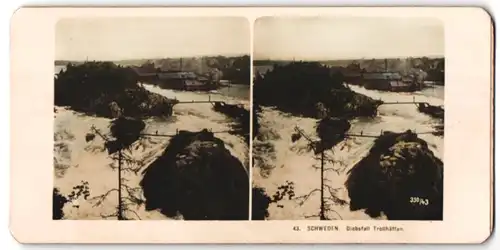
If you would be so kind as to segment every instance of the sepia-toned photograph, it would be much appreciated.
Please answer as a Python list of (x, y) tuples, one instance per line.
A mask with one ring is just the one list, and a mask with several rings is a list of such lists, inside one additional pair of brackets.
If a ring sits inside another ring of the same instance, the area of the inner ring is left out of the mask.
[(59, 20), (56, 26), (54, 88), (54, 163), (53, 220), (250, 220), (249, 146), (250, 134), (250, 31), (250, 25), (245, 17), (215, 17), (76, 18)]
[(494, 94), (494, 29), (492, 16), (481, 7), (195, 7), (61, 7), (20, 7), (11, 17), (10, 50), (10, 107), (9, 230), (13, 238), (21, 244), (407, 244), (475, 244), (488, 242), (494, 229), (494, 160), (493, 156)]
[(437, 18), (367, 17), (262, 17), (256, 20), (254, 27), (253, 76), (253, 106), (254, 118), (252, 178), (252, 220), (404, 220), (439, 221), (443, 219), (443, 173), (445, 64), (444, 53), (444, 26)]

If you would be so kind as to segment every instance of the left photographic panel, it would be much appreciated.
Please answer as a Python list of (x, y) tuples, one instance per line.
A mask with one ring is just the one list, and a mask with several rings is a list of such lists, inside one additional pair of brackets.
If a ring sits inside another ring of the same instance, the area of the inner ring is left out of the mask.
[(56, 26), (54, 89), (54, 161), (53, 220), (249, 220), (249, 185), (250, 77), (250, 23), (245, 17), (184, 17), (146, 18), (120, 18), (60, 19)]

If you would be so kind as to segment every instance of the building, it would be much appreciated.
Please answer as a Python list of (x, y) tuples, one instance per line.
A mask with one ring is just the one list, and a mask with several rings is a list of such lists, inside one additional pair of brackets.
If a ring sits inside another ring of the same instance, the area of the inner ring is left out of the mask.
[(148, 67), (148, 66), (144, 65), (140, 67), (131, 67), (131, 68), (136, 74), (138, 78), (138, 81), (144, 83), (149, 83), (154, 84), (157, 82), (158, 78), (158, 76), (154, 67), (154, 64), (152, 67)]
[(228, 80), (220, 80), (219, 83), (219, 85), (224, 86), (230, 86), (231, 84), (232, 83)]
[(350, 67), (346, 67), (334, 66), (329, 68), (332, 75), (336, 75), (337, 74), (341, 75), (344, 83), (350, 84), (359, 85), (363, 82), (361, 81), (362, 77), (362, 72), (363, 72), (360, 68)]
[(157, 83), (158, 79), (158, 75), (155, 73), (139, 73), (137, 74), (139, 82), (145, 83), (149, 83), (153, 84)]
[(412, 86), (413, 86), (411, 83), (402, 81), (391, 81), (390, 84), (390, 91), (397, 92), (407, 92), (411, 91)]
[(367, 73), (362, 73), (362, 82), (363, 86), (367, 89), (383, 90), (388, 91), (393, 91), (393, 89), (399, 89), (403, 88), (403, 86), (408, 84), (403, 82), (402, 77), (399, 73), (395, 72), (371, 72)]
[(183, 71), (165, 71), (152, 67), (148, 67), (142, 66), (140, 67), (131, 67), (136, 74), (139, 82), (143, 83), (147, 83), (157, 85), (162, 88), (170, 89), (185, 90), (191, 90), (198, 91), (196, 90), (206, 91), (215, 89), (217, 86), (216, 81), (213, 80), (211, 76), (199, 76), (193, 72)]
[(393, 85), (397, 82), (402, 80), (402, 78), (400, 74), (395, 72), (367, 72), (362, 75), (362, 79), (363, 85), (366, 89), (389, 90), (391, 89), (391, 82)]
[(360, 85), (362, 84), (362, 72), (359, 72), (351, 70), (344, 70), (342, 73), (344, 81), (345, 82), (349, 84)]
[(182, 90), (193, 91), (206, 91), (216, 89), (217, 85), (205, 77), (198, 77), (195, 73), (191, 72), (177, 71), (172, 71), (170, 72), (162, 72), (158, 73), (158, 84), (161, 88)]

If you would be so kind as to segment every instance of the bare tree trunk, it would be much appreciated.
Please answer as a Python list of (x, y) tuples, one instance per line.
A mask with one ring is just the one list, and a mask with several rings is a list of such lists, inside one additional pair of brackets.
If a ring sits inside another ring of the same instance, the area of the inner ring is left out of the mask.
[(321, 140), (321, 145), (322, 149), (321, 154), (321, 179), (320, 184), (321, 182), (320, 195), (320, 216), (320, 220), (326, 220), (325, 216), (324, 197), (324, 156), (323, 143)]
[(121, 174), (122, 168), (121, 170), (122, 160), (122, 153), (121, 148), (118, 152), (118, 212), (117, 214), (118, 220), (123, 220), (122, 210), (122, 196), (121, 192), (122, 188), (121, 178)]

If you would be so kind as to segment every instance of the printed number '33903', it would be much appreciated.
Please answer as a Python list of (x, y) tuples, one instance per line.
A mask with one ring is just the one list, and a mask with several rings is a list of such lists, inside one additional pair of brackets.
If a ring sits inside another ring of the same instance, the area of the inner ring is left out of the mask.
[(427, 205), (429, 204), (429, 200), (427, 199), (422, 198), (418, 197), (410, 197), (410, 203), (416, 203), (422, 205)]

